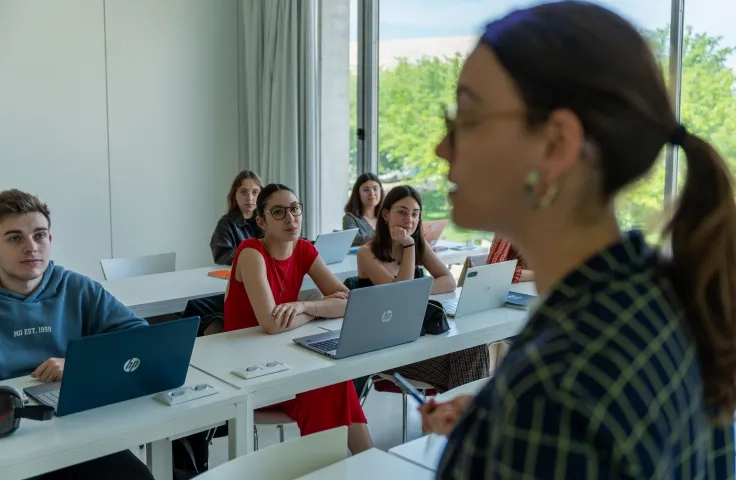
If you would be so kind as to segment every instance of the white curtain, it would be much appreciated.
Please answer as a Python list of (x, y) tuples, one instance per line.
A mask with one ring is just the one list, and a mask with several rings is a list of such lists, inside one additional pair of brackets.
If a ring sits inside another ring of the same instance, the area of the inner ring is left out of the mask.
[(241, 166), (255, 171), (268, 183), (282, 183), (294, 188), (306, 208), (303, 224), (304, 233), (310, 238), (316, 237), (319, 222), (319, 196), (317, 191), (319, 182), (318, 157), (319, 114), (316, 110), (318, 90), (316, 55), (317, 48), (316, 23), (317, 0), (241, 0), (241, 116)]

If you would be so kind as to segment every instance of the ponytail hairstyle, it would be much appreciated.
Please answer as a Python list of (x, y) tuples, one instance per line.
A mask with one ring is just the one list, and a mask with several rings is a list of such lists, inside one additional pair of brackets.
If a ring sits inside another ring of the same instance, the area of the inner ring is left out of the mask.
[(488, 25), (480, 41), (481, 48), (488, 46), (514, 82), (526, 106), (528, 128), (541, 126), (555, 109), (566, 109), (575, 113), (583, 126), (587, 142), (594, 147), (601, 172), (600, 201), (608, 204), (621, 189), (631, 184), (651, 170), (662, 147), (669, 143), (682, 147), (687, 161), (687, 177), (673, 217), (662, 233), (671, 240), (672, 258), (660, 260), (662, 269), (671, 279), (686, 313), (683, 320), (695, 341), (704, 388), (704, 399), (715, 423), (731, 425), (736, 407), (736, 213), (732, 177), (724, 161), (711, 146), (679, 125), (669, 99), (663, 75), (647, 43), (631, 24), (603, 7), (576, 1), (561, 1), (517, 11)]

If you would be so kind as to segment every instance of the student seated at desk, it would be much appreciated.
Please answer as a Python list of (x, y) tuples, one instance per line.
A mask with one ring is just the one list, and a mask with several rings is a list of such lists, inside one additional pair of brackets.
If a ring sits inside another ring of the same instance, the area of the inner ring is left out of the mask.
[[(231, 266), (235, 252), (242, 241), (247, 239), (261, 237), (262, 233), (256, 223), (254, 217), (256, 198), (263, 186), (262, 180), (255, 172), (248, 170), (243, 170), (234, 178), (227, 196), (227, 213), (220, 218), (211, 237), (210, 246), (214, 262), (219, 265)], [(189, 301), (182, 315), (183, 317), (200, 316), (201, 322), (199, 334), (213, 334), (222, 331), (223, 323), (224, 293)]]
[[(388, 193), (383, 203), (375, 238), (359, 249), (357, 256), (358, 275), (361, 286), (377, 285), (417, 278), (423, 275), (420, 265), (424, 267), (434, 278), (431, 294), (452, 293), (456, 287), (455, 281), (447, 267), (438, 257), (422, 236), (421, 214), (422, 208), (421, 197), (415, 189), (409, 186), (397, 186)], [(490, 357), (488, 347), (483, 345), (405, 366), (395, 370), (408, 378), (429, 383), (441, 391), (445, 391), (466, 383), (488, 377), (490, 373)]]
[[(292, 190), (283, 185), (270, 184), (258, 194), (256, 220), (264, 233), (264, 239), (248, 239), (237, 248), (225, 298), (225, 331), (259, 326), (269, 334), (276, 334), (302, 326), (317, 317), (338, 318), (344, 315), (348, 290), (329, 270), (312, 244), (299, 237), (301, 229), (302, 207)], [(364, 415), (352, 382), (344, 382), (299, 394), (297, 398), (275, 405), (297, 422), (303, 436), (344, 425), (348, 427), (348, 447), (353, 454), (369, 449), (372, 445)], [(325, 298), (321, 300), (302, 302), (298, 299), (304, 276), (308, 273)]]
[(250, 170), (243, 170), (235, 177), (227, 196), (227, 213), (220, 218), (212, 235), (210, 246), (214, 262), (219, 265), (231, 265), (236, 251), (241, 242), (247, 239), (261, 237), (262, 233), (254, 218), (257, 197), (263, 186), (261, 178), (254, 172)]
[[(59, 381), (63, 377), (65, 352), (68, 341), (85, 336), (148, 325), (146, 321), (137, 317), (99, 284), (84, 276), (68, 270), (50, 261), (50, 210), (36, 196), (17, 190), (7, 190), (0, 193), (0, 381), (27, 375), (45, 382)], [(48, 479), (104, 478), (109, 479), (152, 479), (150, 472), (129, 450), (51, 472), (40, 478)], [(12, 437), (4, 440), (7, 447)]]
[(519, 260), (513, 278), (512, 283), (517, 283), (521, 282), (534, 281), (534, 272), (528, 268), (524, 259), (513, 246), (510, 242), (499, 235), (495, 235), (489, 251), (486, 263), (489, 264), (498, 263), (513, 260)]
[(357, 179), (352, 189), (350, 197), (344, 209), (345, 214), (342, 221), (343, 230), (347, 230), (356, 228), (359, 230), (353, 242), (353, 246), (362, 246), (374, 236), (378, 215), (379, 217), (380, 207), (385, 195), (380, 179), (373, 173), (367, 172), (360, 175)]

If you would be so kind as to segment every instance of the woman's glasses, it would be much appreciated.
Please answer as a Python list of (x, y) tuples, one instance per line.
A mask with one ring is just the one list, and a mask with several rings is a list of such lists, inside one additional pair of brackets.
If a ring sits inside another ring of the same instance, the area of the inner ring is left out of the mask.
[(285, 218), (287, 211), (294, 217), (301, 216), (303, 211), (303, 205), (300, 203), (296, 203), (287, 207), (279, 206), (272, 207), (268, 212), (274, 220), (281, 220)]

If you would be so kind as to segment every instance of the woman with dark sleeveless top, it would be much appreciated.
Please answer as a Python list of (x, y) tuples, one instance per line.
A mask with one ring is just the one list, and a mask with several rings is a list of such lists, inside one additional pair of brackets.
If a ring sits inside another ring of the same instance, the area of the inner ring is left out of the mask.
[[(332, 273), (310, 243), (300, 238), (302, 206), (289, 188), (283, 185), (271, 184), (262, 189), (257, 199), (256, 221), (265, 235), (262, 239), (249, 239), (240, 244), (235, 254), (225, 300), (225, 331), (260, 326), (267, 334), (276, 334), (302, 326), (317, 317), (338, 318), (344, 315), (348, 290)], [(372, 447), (364, 415), (352, 382), (344, 382), (295, 395), (295, 399), (275, 405), (298, 423), (302, 436), (341, 426), (348, 426), (348, 448), (354, 454)], [(305, 274), (310, 276), (325, 297), (318, 301), (299, 302), (298, 297)]]
[[(432, 294), (448, 293), (455, 291), (456, 283), (449, 270), (422, 237), (421, 212), (422, 207), (421, 198), (417, 191), (409, 186), (397, 186), (388, 193), (382, 205), (375, 236), (369, 243), (359, 249), (357, 258), (360, 287), (406, 280), (423, 276), (422, 265), (433, 278)], [(429, 383), (442, 392), (466, 383), (488, 377), (490, 373), (490, 356), (488, 347), (483, 345), (408, 365), (395, 370), (410, 379)]]

